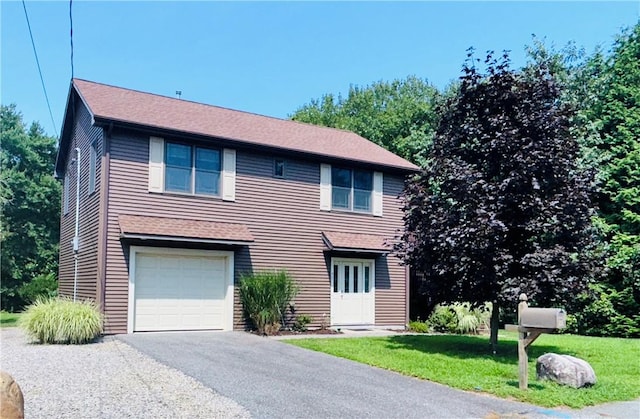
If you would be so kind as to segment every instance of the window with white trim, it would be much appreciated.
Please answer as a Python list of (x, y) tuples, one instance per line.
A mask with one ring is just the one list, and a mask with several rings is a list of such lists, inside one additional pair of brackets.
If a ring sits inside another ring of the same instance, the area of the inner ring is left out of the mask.
[(70, 191), (70, 177), (68, 172), (66, 173), (65, 174), (63, 188), (63, 215), (67, 215), (69, 212), (69, 207), (70, 199), (69, 195)]
[(178, 143), (166, 142), (165, 147), (165, 181), (164, 190), (170, 192), (177, 192), (201, 195), (220, 196), (221, 163), (221, 153), (218, 149), (187, 145)]
[(178, 142), (165, 141), (164, 138), (151, 136), (149, 140), (149, 167), (148, 190), (153, 193), (173, 192), (204, 196), (219, 197), (225, 201), (236, 201), (236, 149), (209, 147)]
[(382, 189), (383, 179), (383, 174), (379, 172), (335, 166), (320, 164), (320, 209), (326, 211), (334, 210), (367, 213), (377, 216), (383, 216), (383, 193)]
[(332, 208), (346, 210), (362, 212), (371, 212), (371, 208), (373, 185), (373, 172), (361, 170), (354, 170), (336, 167), (332, 167), (331, 177), (332, 193)]
[(96, 142), (93, 142), (90, 147), (89, 173), (88, 194), (90, 194), (94, 192), (96, 188), (97, 166), (97, 146)]

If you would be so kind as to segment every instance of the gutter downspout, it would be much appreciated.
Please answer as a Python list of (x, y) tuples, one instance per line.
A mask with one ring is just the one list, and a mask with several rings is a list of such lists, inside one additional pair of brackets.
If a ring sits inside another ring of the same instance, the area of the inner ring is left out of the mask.
[(74, 255), (74, 274), (73, 297), (73, 301), (75, 302), (77, 298), (78, 263), (79, 239), (79, 212), (80, 190), (80, 178), (81, 170), (80, 159), (81, 155), (80, 152), (80, 148), (76, 148), (75, 150), (77, 154), (76, 159), (77, 172), (76, 181), (76, 190), (75, 223), (75, 234), (72, 243)]

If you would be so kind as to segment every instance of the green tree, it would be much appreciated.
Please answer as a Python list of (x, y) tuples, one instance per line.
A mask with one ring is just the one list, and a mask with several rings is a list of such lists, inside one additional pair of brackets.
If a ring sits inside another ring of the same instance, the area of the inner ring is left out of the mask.
[(490, 53), (486, 59), (487, 71), (483, 74), (476, 68), (477, 60), (466, 61), (458, 95), (448, 103), (435, 135), (430, 161), (423, 172), (405, 185), (405, 232), (395, 248), (406, 263), (424, 273), (425, 295), (434, 303), (468, 301), (477, 304), (492, 301), (491, 342), (496, 348), (499, 307), (506, 305), (514, 306), (520, 293), (526, 293), (536, 305), (569, 305), (586, 287), (589, 279), (597, 270), (589, 251), (594, 245), (591, 220), (592, 208), (590, 197), (592, 183), (589, 174), (578, 167), (579, 145), (570, 132), (571, 111), (559, 101), (561, 90), (545, 66), (539, 66), (526, 72), (511, 71), (507, 54), (497, 61)]
[(349, 130), (358, 134), (417, 164), (424, 163), (427, 149), (431, 141), (438, 117), (435, 109), (441, 98), (436, 88), (419, 78), (411, 76), (403, 80), (395, 80), (391, 82), (380, 81), (364, 87), (351, 86), (346, 98), (328, 94), (303, 106), (294, 112), (290, 119), (302, 122)]
[(600, 193), (598, 197), (600, 224), (609, 251), (608, 264), (610, 271), (606, 282), (602, 284), (601, 295), (605, 295), (610, 302), (610, 313), (585, 319), (586, 332), (593, 334), (602, 328), (609, 334), (640, 337), (640, 22), (619, 37), (615, 43), (611, 54), (604, 63), (601, 57), (594, 57), (589, 64), (601, 68), (598, 88), (593, 90), (593, 99), (583, 111), (585, 120), (592, 121), (597, 135), (588, 137), (586, 146), (599, 168)]
[[(1, 166), (0, 191), (0, 203), (2, 212), (0, 236), (1, 254), (1, 271), (0, 302), (2, 309), (15, 310), (19, 309), (27, 302), (21, 291), (25, 288), (30, 297), (34, 295), (32, 280), (38, 283), (47, 283), (50, 288), (53, 281), (44, 279), (57, 273), (58, 243), (59, 239), (60, 184), (54, 179), (53, 173), (56, 155), (56, 139), (45, 135), (39, 124), (34, 123), (27, 129), (14, 105), (7, 106), (1, 105), (0, 110), (0, 162)], [(44, 290), (44, 294), (49, 294), (51, 290)]]

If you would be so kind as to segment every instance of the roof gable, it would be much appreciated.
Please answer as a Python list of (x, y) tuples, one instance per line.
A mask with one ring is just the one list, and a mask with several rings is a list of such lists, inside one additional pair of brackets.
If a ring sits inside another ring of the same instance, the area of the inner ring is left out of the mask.
[(79, 79), (73, 79), (72, 85), (88, 108), (96, 122), (129, 124), (196, 135), (220, 138), (260, 146), (279, 148), (284, 150), (329, 158), (348, 160), (408, 171), (418, 171), (417, 166), (370, 141), (352, 132), (270, 117), (158, 95), (101, 84)]

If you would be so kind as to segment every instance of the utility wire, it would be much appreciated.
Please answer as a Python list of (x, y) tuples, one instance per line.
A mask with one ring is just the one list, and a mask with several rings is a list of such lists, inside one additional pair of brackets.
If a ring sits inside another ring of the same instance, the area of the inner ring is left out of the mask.
[(71, 78), (73, 81), (74, 75), (74, 55), (73, 34), (73, 25), (72, 10), (72, 6), (73, 0), (69, 0), (69, 9), (70, 31), (70, 50), (71, 72)]
[(45, 97), (51, 119), (52, 124), (57, 135), (57, 128), (53, 116), (45, 84), (42, 73), (34, 40), (26, 7), (25, 0), (22, 0), (22, 3), (28, 28), (33, 49), (41, 82)]

